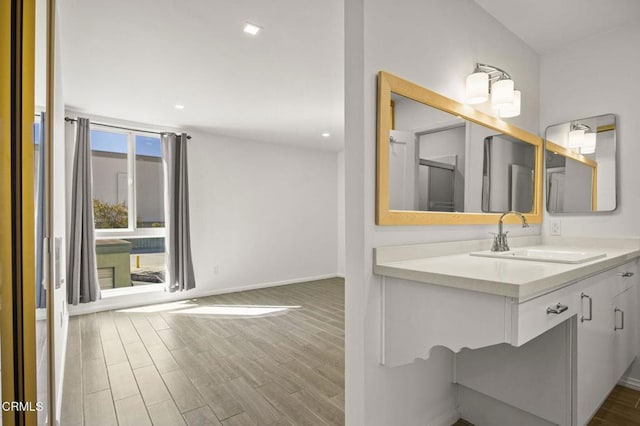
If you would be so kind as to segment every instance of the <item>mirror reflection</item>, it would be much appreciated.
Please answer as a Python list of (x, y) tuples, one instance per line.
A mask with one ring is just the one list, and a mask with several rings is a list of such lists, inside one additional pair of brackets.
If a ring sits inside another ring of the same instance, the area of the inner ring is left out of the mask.
[(547, 211), (551, 213), (585, 213), (614, 211), (617, 207), (616, 188), (616, 131), (615, 114), (600, 115), (547, 127), (545, 134), (546, 160), (546, 201)]
[(392, 92), (391, 97), (391, 126), (389, 141), (389, 206), (391, 210), (440, 212), (456, 212), (493, 213), (515, 210), (528, 213), (534, 210), (534, 175), (536, 152), (535, 146), (435, 108)]
[[(502, 120), (439, 94), (412, 82), (381, 70), (378, 74), (377, 117), (376, 225), (448, 225), (495, 224), (500, 216), (492, 211), (500, 208), (497, 199), (501, 200), (502, 205), (516, 205), (525, 213), (529, 223), (541, 223), (543, 145), (541, 138)], [(508, 148), (515, 140), (531, 146), (533, 151), (533, 190), (529, 201), (527, 169), (531, 169), (531, 163), (524, 160), (528, 155), (505, 154), (518, 149)]]
[(482, 211), (498, 213), (508, 211), (530, 212), (533, 208), (534, 184), (535, 148), (531, 145), (506, 135), (495, 135), (484, 138)]

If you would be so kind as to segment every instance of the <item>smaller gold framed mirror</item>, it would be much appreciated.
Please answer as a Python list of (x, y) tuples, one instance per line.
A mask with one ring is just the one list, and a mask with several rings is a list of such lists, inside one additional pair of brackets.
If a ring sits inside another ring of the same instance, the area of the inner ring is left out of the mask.
[[(542, 216), (543, 141), (540, 137), (406, 80), (381, 70), (378, 75), (376, 207), (376, 225), (441, 225), (464, 224), (496, 224), (501, 212), (515, 210), (525, 213), (529, 223), (541, 223)], [(517, 217), (507, 217), (508, 222), (516, 223)]]
[(588, 214), (609, 213), (615, 211), (618, 205), (616, 131), (616, 117), (613, 113), (598, 116), (579, 119), (546, 127), (545, 136), (546, 160), (545, 165), (546, 189), (546, 208), (550, 214)]

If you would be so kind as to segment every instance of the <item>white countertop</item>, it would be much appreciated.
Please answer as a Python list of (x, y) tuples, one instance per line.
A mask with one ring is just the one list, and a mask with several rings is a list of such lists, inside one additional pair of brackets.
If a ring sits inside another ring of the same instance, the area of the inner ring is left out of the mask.
[(557, 289), (572, 282), (621, 265), (640, 256), (640, 239), (549, 238), (533, 237), (516, 238), (509, 241), (512, 248), (544, 248), (556, 250), (606, 252), (606, 257), (578, 264), (568, 264), (523, 260), (487, 258), (468, 255), (470, 252), (487, 249), (491, 242), (487, 240), (482, 240), (374, 248), (374, 273), (381, 275), (509, 297), (522, 301)]

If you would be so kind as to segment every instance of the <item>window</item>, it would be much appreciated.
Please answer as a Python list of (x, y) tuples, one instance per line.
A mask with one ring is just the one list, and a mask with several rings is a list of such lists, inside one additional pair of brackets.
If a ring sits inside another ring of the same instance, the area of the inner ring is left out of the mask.
[(91, 133), (94, 219), (96, 232), (96, 250), (98, 269), (102, 289), (118, 288), (163, 282), (165, 273), (164, 245), (165, 233), (164, 202), (164, 184), (161, 145), (157, 135), (140, 132), (117, 130), (92, 124)]
[(95, 130), (91, 130), (92, 164), (93, 174), (94, 218), (96, 229), (130, 229), (129, 216), (130, 195), (129, 168), (129, 135), (125, 133), (118, 133)]

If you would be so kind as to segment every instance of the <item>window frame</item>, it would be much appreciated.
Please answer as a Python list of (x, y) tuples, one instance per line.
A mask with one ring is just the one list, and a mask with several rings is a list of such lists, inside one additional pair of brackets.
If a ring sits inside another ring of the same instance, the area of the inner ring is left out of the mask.
[[(138, 228), (136, 223), (137, 213), (137, 199), (136, 182), (137, 178), (136, 161), (136, 136), (140, 136), (151, 137), (161, 139), (157, 133), (134, 130), (119, 129), (104, 125), (91, 123), (90, 126), (90, 131), (95, 130), (110, 133), (127, 135), (128, 150), (127, 151), (127, 184), (128, 188), (127, 201), (128, 224), (127, 228), (96, 228), (94, 223), (94, 230), (96, 239), (120, 238), (124, 239), (161, 237), (166, 239), (166, 227)], [(164, 192), (164, 176), (162, 186)], [(92, 190), (93, 188), (93, 178), (92, 176)], [(92, 153), (92, 162), (93, 160), (93, 151)]]

